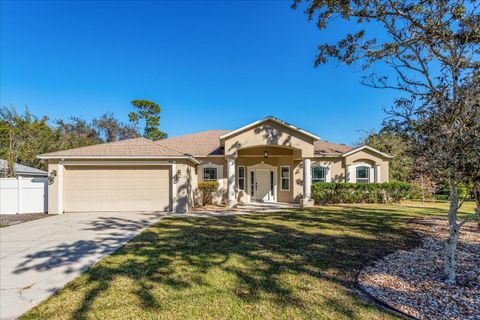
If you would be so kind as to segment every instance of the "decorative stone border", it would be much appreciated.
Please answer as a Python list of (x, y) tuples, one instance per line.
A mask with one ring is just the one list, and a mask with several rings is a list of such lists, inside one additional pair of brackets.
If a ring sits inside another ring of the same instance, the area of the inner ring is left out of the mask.
[[(355, 277), (355, 283), (358, 289), (366, 296), (370, 299), (376, 304), (382, 308), (386, 309), (387, 311), (405, 319), (415, 320), (419, 320), (419, 319), (408, 314), (390, 305), (384, 301), (376, 297), (369, 292), (365, 289), (363, 287), (360, 283), (359, 281), (359, 277), (362, 272), (365, 269), (363, 269), (358, 272), (357, 273)], [(373, 262), (366, 267), (368, 267), (372, 266), (375, 262)]]
[(444, 284), (442, 267), (444, 240), (448, 234), (448, 227), (445, 220), (428, 218), (430, 219), (419, 219), (411, 223), (411, 228), (424, 238), (418, 247), (407, 250), (401, 250), (388, 255), (366, 266), (356, 274), (355, 281), (359, 290), (377, 304), (405, 318), (414, 319), (448, 318), (453, 319), (479, 319), (480, 313), (480, 271), (478, 267), (480, 260), (480, 236), (474, 224), (466, 224), (461, 235), (457, 253), (457, 285)]

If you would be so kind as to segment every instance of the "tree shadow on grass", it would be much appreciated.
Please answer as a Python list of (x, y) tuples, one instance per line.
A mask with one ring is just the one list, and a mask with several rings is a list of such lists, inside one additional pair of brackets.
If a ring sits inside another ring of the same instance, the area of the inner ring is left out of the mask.
[[(252, 303), (267, 299), (277, 306), (292, 306), (308, 310), (307, 301), (303, 300), (296, 290), (282, 280), (283, 275), (292, 274), (300, 277), (304, 276), (329, 281), (349, 289), (354, 288), (355, 274), (369, 262), (397, 250), (415, 246), (418, 242), (418, 237), (407, 229), (402, 220), (406, 218), (401, 214), (366, 208), (351, 208), (339, 209), (322, 207), (321, 209), (295, 210), (278, 213), (259, 213), (254, 215), (201, 218), (166, 218), (148, 229), (110, 257), (91, 267), (85, 274), (86, 283), (91, 285), (73, 314), (73, 318), (86, 318), (96, 298), (108, 289), (118, 276), (128, 278), (137, 285), (131, 293), (136, 296), (143, 309), (161, 311), (163, 302), (152, 292), (159, 287), (180, 291), (193, 286), (201, 286), (208, 292), (209, 284), (202, 279), (203, 275), (216, 268), (234, 277), (236, 284), (231, 293), (241, 301)], [(358, 318), (350, 307), (332, 298), (329, 303), (333, 309), (349, 318)], [(178, 277), (180, 268), (188, 268), (190, 277)], [(67, 288), (73, 288), (77, 285), (74, 280)], [(233, 258), (237, 263), (230, 263)]]

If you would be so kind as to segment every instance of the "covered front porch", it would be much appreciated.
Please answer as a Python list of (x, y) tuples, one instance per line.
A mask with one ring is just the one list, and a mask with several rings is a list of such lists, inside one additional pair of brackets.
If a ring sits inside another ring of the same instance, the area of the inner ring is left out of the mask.
[(262, 202), (278, 202), (311, 204), (310, 193), (311, 179), (310, 160), (314, 155), (314, 144), (319, 138), (301, 129), (272, 117), (255, 122), (220, 137), (220, 141), (223, 148), (227, 164), (227, 204), (231, 207), (240, 203), (257, 201)]
[(264, 203), (295, 203), (300, 204), (310, 200), (311, 173), (310, 166), (310, 158), (302, 157), (302, 150), (290, 147), (270, 145), (257, 146), (238, 149), (235, 154), (227, 157), (227, 205), (231, 207), (241, 204)]

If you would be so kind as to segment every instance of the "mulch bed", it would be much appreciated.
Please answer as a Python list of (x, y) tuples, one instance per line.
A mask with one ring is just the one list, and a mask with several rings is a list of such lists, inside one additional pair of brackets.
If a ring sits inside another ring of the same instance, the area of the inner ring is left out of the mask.
[(443, 282), (443, 260), (444, 240), (448, 234), (447, 221), (439, 219), (419, 219), (412, 223), (412, 228), (420, 233), (424, 238), (420, 247), (410, 251), (398, 251), (385, 257), (362, 271), (358, 278), (359, 285), (376, 298), (405, 313), (419, 319), (480, 319), (480, 234), (475, 223), (465, 224), (462, 229), (457, 252), (457, 285), (448, 285)]
[(0, 217), (0, 225), (3, 226), (8, 226), (34, 220), (45, 218), (52, 216), (45, 213), (27, 213), (23, 214), (1, 214)]

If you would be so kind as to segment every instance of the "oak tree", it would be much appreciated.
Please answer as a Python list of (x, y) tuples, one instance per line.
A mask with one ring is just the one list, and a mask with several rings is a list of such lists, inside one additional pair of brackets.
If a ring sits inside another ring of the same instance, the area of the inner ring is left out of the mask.
[[(461, 158), (475, 154), (475, 145), (460, 142), (468, 133), (465, 115), (466, 96), (462, 89), (480, 66), (480, 18), (478, 1), (458, 0), (454, 1), (438, 0), (419, 1), (381, 0), (294, 0), (293, 7), (305, 6), (305, 11), (310, 19), (315, 20), (319, 30), (328, 29), (332, 20), (341, 19), (356, 22), (357, 30), (345, 35), (339, 42), (320, 44), (315, 62), (316, 67), (333, 59), (346, 64), (360, 63), (366, 72), (362, 79), (364, 85), (384, 89), (395, 89), (404, 93), (396, 102), (389, 114), (401, 120), (412, 136), (421, 143), (425, 143), (432, 152), (433, 160), (442, 165), (437, 167), (449, 183), (451, 201), (448, 216), (450, 233), (445, 245), (444, 264), (444, 275), (447, 283), (455, 283), (455, 261), (456, 246), (460, 229), (464, 222), (459, 222), (457, 215), (458, 209), (462, 202), (458, 198), (458, 185), (465, 180), (465, 161)], [(377, 37), (369, 37), (366, 26), (380, 26), (383, 33)], [(368, 71), (375, 65), (384, 65), (389, 67), (387, 75)], [(427, 129), (428, 125), (432, 125), (441, 130), (437, 131)], [(442, 161), (452, 156), (451, 161)]]

